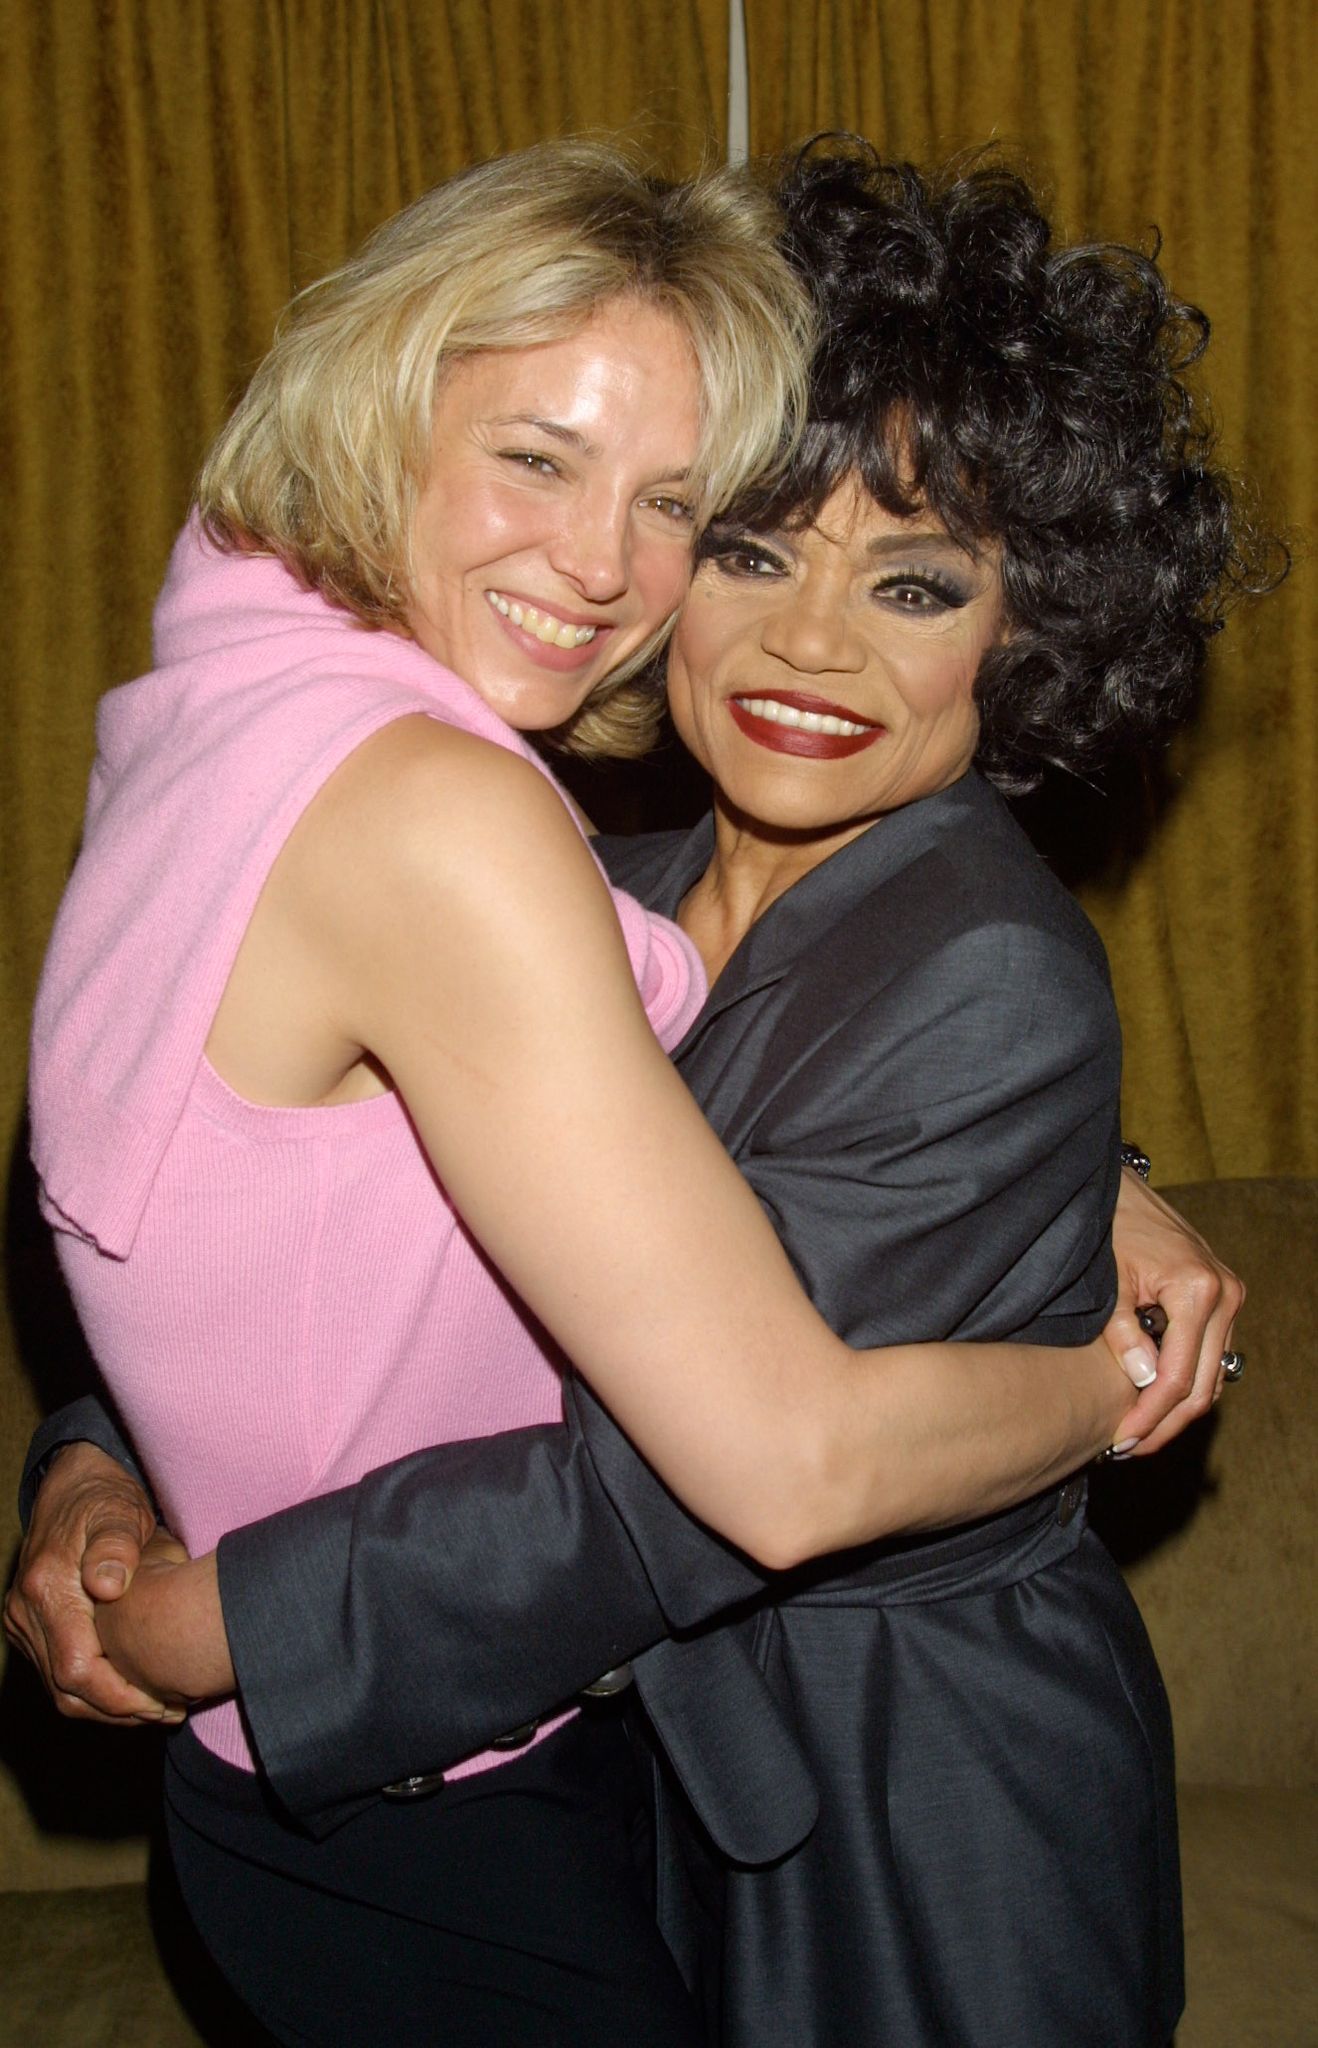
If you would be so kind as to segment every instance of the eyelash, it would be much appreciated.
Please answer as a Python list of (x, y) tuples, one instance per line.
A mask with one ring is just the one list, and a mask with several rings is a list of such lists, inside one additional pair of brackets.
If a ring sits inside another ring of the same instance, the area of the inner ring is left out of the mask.
[[(891, 573), (876, 587), (885, 596), (894, 598), (899, 591), (917, 590), (922, 597), (932, 599), (939, 608), (960, 609), (968, 600), (968, 593), (957, 583), (934, 572), (921, 570)], [(931, 609), (927, 604), (899, 604), (900, 609), (916, 612)]]
[[(874, 587), (875, 594), (896, 601), (898, 609), (918, 613), (934, 608), (925, 603), (913, 604), (898, 601), (897, 592), (916, 591), (940, 608), (958, 609), (967, 604), (969, 593), (958, 583), (933, 571), (908, 569), (888, 572)], [(728, 576), (743, 577), (788, 573), (790, 566), (763, 544), (741, 537), (705, 541), (705, 556)]]
[(550, 456), (540, 451), (530, 450), (508, 449), (500, 451), (501, 459), (532, 472), (557, 476), (562, 474), (559, 464)]
[(691, 524), (694, 519), (694, 508), (685, 501), (668, 494), (659, 494), (641, 501), (643, 505), (656, 509), (671, 508), (665, 515), (677, 523)]
[[(784, 573), (789, 566), (762, 545), (740, 537), (730, 537), (726, 539), (707, 539), (704, 545), (705, 556), (724, 572), (730, 575), (762, 574), (767, 572)], [(739, 568), (737, 564), (750, 564), (750, 568)]]
[[(554, 458), (541, 451), (531, 450), (508, 449), (499, 451), (501, 459), (530, 473), (561, 478), (563, 472), (561, 466)], [(657, 509), (672, 508), (663, 514), (675, 524), (690, 525), (694, 519), (694, 508), (686, 502), (669, 494), (660, 494), (640, 501), (644, 505)]]

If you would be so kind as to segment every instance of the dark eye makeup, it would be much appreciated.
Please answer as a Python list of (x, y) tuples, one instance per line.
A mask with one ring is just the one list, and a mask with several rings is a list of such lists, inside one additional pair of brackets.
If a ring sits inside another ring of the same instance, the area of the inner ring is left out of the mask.
[(905, 609), (916, 612), (938, 609), (959, 609), (969, 602), (974, 593), (969, 585), (946, 573), (926, 568), (909, 567), (889, 569), (875, 585), (876, 593)]
[(700, 541), (698, 559), (712, 561), (725, 573), (735, 576), (785, 573), (790, 565), (767, 544), (746, 533), (728, 532), (707, 532)]
[[(974, 581), (937, 568), (909, 563), (885, 568), (872, 584), (872, 595), (914, 615), (961, 609), (976, 595)], [(699, 560), (712, 562), (720, 572), (733, 578), (768, 577), (790, 574), (792, 561), (765, 540), (746, 532), (707, 532), (700, 543)]]

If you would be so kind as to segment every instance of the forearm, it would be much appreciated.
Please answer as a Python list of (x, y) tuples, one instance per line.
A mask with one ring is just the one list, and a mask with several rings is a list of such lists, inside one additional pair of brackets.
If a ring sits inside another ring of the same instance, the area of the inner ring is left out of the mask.
[[(638, 1549), (638, 1519), (652, 1555), (685, 1557), (681, 1594), (706, 1616), (757, 1591), (759, 1581), (747, 1563), (690, 1522), (595, 1404), (568, 1383), (566, 1427), (542, 1427), (436, 1448), (367, 1475), (355, 1488), (322, 1497), (228, 1535), (219, 1546), (220, 1588), (240, 1692), (263, 1766), (288, 1806), (304, 1815), (398, 1777), (447, 1766), (525, 1721), (542, 1717), (610, 1668), (653, 1643), (671, 1623)], [(596, 1439), (602, 1440), (609, 1471), (597, 1470)], [(579, 1427), (578, 1406), (587, 1410), (591, 1444)]]
[(1000, 1510), (1055, 1483), (1106, 1448), (1131, 1399), (1130, 1383), (1103, 1343), (1073, 1349), (994, 1343), (905, 1346), (856, 1355), (853, 1372), (839, 1371), (823, 1404), (823, 1423), (802, 1425), (802, 1489), (784, 1508), (779, 1542), (766, 1562), (783, 1567), (870, 1539), (942, 1527)]

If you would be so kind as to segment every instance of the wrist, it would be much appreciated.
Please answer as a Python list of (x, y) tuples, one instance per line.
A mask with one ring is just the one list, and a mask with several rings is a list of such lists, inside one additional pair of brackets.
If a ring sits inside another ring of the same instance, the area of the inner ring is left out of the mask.
[(233, 1690), (234, 1679), (220, 1605), (213, 1553), (197, 1560), (144, 1560), (123, 1600), (99, 1623), (110, 1660), (133, 1682), (161, 1698), (189, 1702), (220, 1697)]

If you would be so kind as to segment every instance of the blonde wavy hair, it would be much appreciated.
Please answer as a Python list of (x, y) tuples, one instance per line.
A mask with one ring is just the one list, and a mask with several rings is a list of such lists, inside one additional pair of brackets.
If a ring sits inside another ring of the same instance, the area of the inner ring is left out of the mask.
[[(218, 546), (274, 554), (300, 579), (371, 626), (406, 630), (413, 512), (428, 469), (437, 386), (447, 366), (477, 351), (525, 348), (571, 335), (607, 302), (629, 296), (673, 316), (692, 346), (700, 383), (700, 439), (692, 473), (698, 525), (724, 507), (751, 479), (772, 468), (803, 418), (813, 323), (805, 289), (777, 250), (781, 220), (774, 201), (742, 173), (721, 169), (675, 185), (659, 181), (612, 144), (577, 140), (548, 143), (480, 165), (428, 193), (375, 232), (355, 257), (295, 297), (282, 319), (273, 345), (207, 457), (198, 483), (198, 510)], [(601, 682), (556, 742), (584, 757), (634, 758), (649, 747), (661, 700), (649, 669), (668, 622), (630, 661)]]

